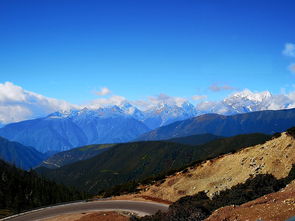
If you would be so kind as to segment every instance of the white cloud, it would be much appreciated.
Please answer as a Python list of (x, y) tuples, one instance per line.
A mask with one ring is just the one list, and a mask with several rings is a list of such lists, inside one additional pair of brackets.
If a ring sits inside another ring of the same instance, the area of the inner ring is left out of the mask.
[(291, 57), (295, 57), (295, 44), (291, 43), (286, 43), (284, 49), (282, 53), (283, 53), (283, 55)]
[(192, 95), (192, 100), (198, 101), (201, 100), (207, 99), (207, 96), (205, 95), (194, 95), (193, 97)]
[[(156, 96), (151, 96), (141, 100), (131, 101), (122, 96), (116, 95), (96, 99), (83, 106), (74, 105), (64, 101), (52, 98), (49, 98), (39, 94), (25, 90), (21, 87), (9, 82), (0, 84), (0, 123), (10, 123), (45, 116), (56, 111), (67, 111), (71, 109), (80, 109), (86, 107), (92, 109), (115, 105), (119, 106), (128, 102), (132, 104), (141, 110), (144, 111), (155, 108), (164, 104), (171, 105), (181, 106), (185, 107), (188, 103), (188, 99), (181, 97), (175, 97), (164, 94), (160, 94)], [(196, 105), (197, 114), (212, 113), (227, 114), (242, 113), (246, 111), (270, 110), (274, 110), (290, 108), (295, 108), (295, 91), (287, 93), (283, 90), (281, 94), (273, 95), (269, 91), (256, 92), (246, 89), (244, 90), (235, 92), (220, 101), (206, 101), (207, 95), (195, 95), (190, 98), (201, 102)]]
[(105, 87), (104, 87), (100, 89), (100, 91), (95, 92), (96, 94), (100, 96), (104, 96), (110, 94), (111, 92), (111, 90), (109, 88)]
[(295, 74), (295, 63), (291, 63), (293, 64), (290, 64), (288, 68), (289, 70), (290, 71)]
[(96, 109), (102, 107), (110, 106), (114, 105), (118, 105), (118, 106), (124, 103), (125, 102), (127, 102), (127, 99), (125, 97), (116, 95), (114, 95), (107, 98), (99, 98), (92, 101), (91, 101), (89, 105), (87, 105), (87, 108), (94, 109)]
[(146, 98), (148, 99), (142, 100), (133, 101), (129, 102), (136, 106), (140, 109), (142, 110), (146, 110), (154, 108), (160, 105), (166, 104), (169, 105), (175, 105), (180, 107), (181, 106), (186, 102), (188, 102), (189, 101), (185, 98), (181, 97), (175, 97), (167, 95), (162, 93), (163, 94), (161, 94), (154, 96), (150, 96)]
[(77, 106), (72, 105), (65, 101), (59, 100), (53, 98), (49, 98), (39, 94), (25, 90), (21, 87), (17, 86), (10, 82), (6, 82), (4, 83), (0, 83), (0, 123), (7, 123), (19, 121), (43, 116), (59, 110), (68, 110)]
[(237, 89), (233, 87), (225, 84), (225, 85), (212, 84), (209, 88), (210, 90), (214, 92), (227, 91), (235, 90)]

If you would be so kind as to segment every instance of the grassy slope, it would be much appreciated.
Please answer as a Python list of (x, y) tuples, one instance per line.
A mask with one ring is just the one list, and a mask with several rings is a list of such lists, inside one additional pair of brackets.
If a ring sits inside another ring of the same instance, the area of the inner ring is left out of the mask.
[(157, 141), (151, 142), (140, 142), (120, 144), (101, 154), (90, 159), (78, 162), (56, 169), (52, 170), (44, 168), (38, 168), (37, 172), (58, 182), (75, 186), (81, 189), (92, 193), (96, 193), (101, 190), (133, 180), (138, 180), (174, 169), (180, 168), (193, 162), (215, 157), (221, 154), (238, 150), (241, 148), (265, 142), (270, 137), (262, 134), (252, 134), (248, 135), (241, 135), (233, 137), (216, 140), (204, 145), (192, 146), (167, 142), (161, 142)]
[(199, 145), (207, 143), (214, 140), (223, 138), (224, 137), (214, 135), (212, 134), (199, 134), (195, 135), (183, 137), (173, 138), (165, 141), (177, 143), (180, 143), (190, 145)]
[(89, 145), (76, 148), (66, 151), (58, 153), (52, 156), (46, 160), (42, 162), (43, 163), (39, 166), (42, 166), (50, 168), (56, 168), (69, 164), (82, 160), (85, 160), (95, 156), (102, 153), (110, 148), (114, 146), (114, 144), (99, 144), (95, 145)]

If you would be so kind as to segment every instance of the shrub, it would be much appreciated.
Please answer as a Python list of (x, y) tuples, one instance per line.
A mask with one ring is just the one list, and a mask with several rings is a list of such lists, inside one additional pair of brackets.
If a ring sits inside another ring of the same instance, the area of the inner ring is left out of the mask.
[(293, 137), (294, 139), (295, 137), (295, 127), (291, 127), (293, 128), (286, 129), (288, 130), (286, 131), (288, 135)]

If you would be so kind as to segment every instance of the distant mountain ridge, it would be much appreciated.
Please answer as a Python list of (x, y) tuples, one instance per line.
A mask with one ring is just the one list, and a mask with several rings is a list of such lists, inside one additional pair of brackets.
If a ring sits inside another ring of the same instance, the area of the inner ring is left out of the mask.
[(126, 142), (134, 139), (141, 134), (149, 131), (149, 128), (141, 122), (125, 114), (119, 108), (113, 107), (96, 110), (91, 110), (85, 109), (62, 113), (58, 112), (52, 114), (44, 118), (40, 118), (32, 120), (24, 121), (7, 125), (0, 129), (0, 135), (11, 140), (16, 141), (28, 146), (34, 146), (39, 152), (56, 151), (63, 151), (75, 147), (98, 143), (102, 144), (107, 143), (117, 143)]
[[(64, 151), (75, 147), (93, 144), (117, 143), (128, 142), (135, 140), (159, 140), (192, 135), (208, 133), (223, 136), (229, 136), (237, 134), (257, 132), (265, 133), (280, 132), (294, 125), (292, 117), (282, 128), (275, 129), (276, 126), (270, 123), (265, 127), (274, 128), (270, 130), (258, 129), (253, 120), (252, 125), (248, 124), (248, 129), (243, 129), (246, 125), (236, 129), (236, 133), (230, 132), (221, 133), (222, 128), (229, 132), (234, 125), (232, 124), (226, 128), (222, 126), (226, 121), (222, 120), (223, 117), (216, 117), (216, 121), (210, 126), (220, 129), (216, 129), (202, 128), (197, 129), (191, 124), (192, 128), (183, 128), (182, 132), (175, 131), (171, 133), (163, 132), (163, 128), (167, 128), (181, 125), (178, 123), (187, 119), (189, 123), (192, 118), (208, 122), (212, 122), (212, 116), (221, 116), (219, 115), (201, 115), (208, 113), (215, 113), (224, 114), (224, 119), (230, 119), (225, 116), (241, 113), (240, 114), (256, 111), (272, 109), (288, 108), (292, 107), (292, 103), (287, 99), (283, 99), (268, 92), (254, 93), (248, 90), (244, 90), (233, 94), (220, 102), (201, 102), (195, 106), (184, 99), (177, 100), (172, 100), (164, 97), (159, 101), (153, 101), (152, 99), (150, 104), (144, 104), (145, 108), (139, 108), (136, 104), (123, 101), (119, 104), (102, 107), (91, 106), (88, 108), (56, 112), (51, 114), (46, 117), (9, 124), (0, 129), (0, 135), (10, 140), (16, 141), (28, 146), (34, 146), (39, 152), (56, 151)], [(277, 122), (279, 128), (282, 123)]]
[(12, 142), (4, 138), (0, 137), (0, 159), (1, 159), (11, 164), (13, 164), (17, 167), (26, 170), (32, 169), (33, 168), (40, 164), (46, 157), (46, 155), (39, 152), (32, 147), (25, 146), (17, 142)]
[(276, 132), (282, 132), (295, 125), (295, 109), (286, 109), (288, 110), (268, 111), (260, 111), (227, 116), (215, 114), (207, 114), (182, 121), (179, 121), (166, 126), (161, 127), (140, 136), (137, 140), (149, 141), (150, 140), (164, 140), (178, 137), (191, 136), (189, 135), (209, 133), (219, 136), (232, 136), (240, 134), (259, 133), (272, 134)]

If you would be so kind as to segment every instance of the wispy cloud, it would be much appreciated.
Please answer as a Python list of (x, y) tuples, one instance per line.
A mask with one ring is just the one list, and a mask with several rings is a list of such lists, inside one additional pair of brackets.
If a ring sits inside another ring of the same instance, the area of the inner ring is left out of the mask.
[(99, 90), (101, 91), (97, 91), (94, 93), (100, 96), (104, 96), (110, 94), (111, 94), (111, 90), (108, 88), (106, 87), (104, 87)]
[(291, 63), (293, 64), (290, 64), (288, 68), (289, 70), (290, 71), (295, 74), (295, 63)]
[(230, 91), (237, 90), (236, 88), (226, 84), (222, 85), (216, 84), (217, 83), (213, 84), (209, 87), (209, 91), (210, 90), (214, 92), (226, 91)]
[(192, 100), (196, 101), (203, 100), (208, 98), (208, 96), (204, 95), (194, 95), (193, 97), (192, 95)]
[(107, 106), (116, 105), (120, 105), (127, 101), (127, 99), (125, 97), (117, 95), (112, 95), (112, 96), (105, 98), (99, 98), (94, 100), (89, 103), (91, 104), (86, 105), (88, 109), (89, 108), (94, 109)]
[[(295, 44), (291, 43), (286, 43), (282, 52), (282, 54), (288, 57), (290, 57), (295, 58)], [(291, 63), (288, 67), (288, 69), (291, 73), (295, 74), (295, 63)]]
[(283, 54), (283, 55), (291, 57), (295, 57), (295, 44), (291, 43), (286, 43), (284, 48), (282, 52)]
[(180, 106), (184, 104), (184, 103), (188, 101), (188, 99), (181, 97), (177, 97), (166, 95), (168, 94), (161, 93), (161, 94), (153, 96), (149, 96), (145, 99), (133, 101), (131, 101), (129, 102), (136, 106), (140, 109), (142, 110), (146, 110), (151, 109), (159, 105), (165, 104), (172, 105)]

